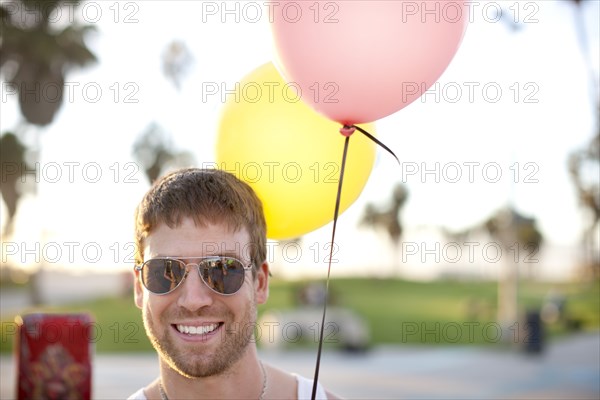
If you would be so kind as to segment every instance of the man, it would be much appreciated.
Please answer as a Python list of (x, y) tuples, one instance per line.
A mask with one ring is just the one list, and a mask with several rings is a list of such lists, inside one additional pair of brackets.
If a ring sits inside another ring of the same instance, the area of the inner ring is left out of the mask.
[[(156, 182), (145, 196), (136, 211), (136, 232), (135, 303), (142, 311), (146, 332), (159, 356), (160, 376), (128, 399), (311, 399), (313, 381), (283, 371), (262, 362), (258, 357), (253, 334), (257, 316), (256, 304), (263, 304), (268, 298), (269, 267), (266, 261), (266, 226), (261, 202), (250, 187), (229, 173), (218, 170), (184, 169), (169, 174)], [(317, 398), (336, 398), (318, 385)]]

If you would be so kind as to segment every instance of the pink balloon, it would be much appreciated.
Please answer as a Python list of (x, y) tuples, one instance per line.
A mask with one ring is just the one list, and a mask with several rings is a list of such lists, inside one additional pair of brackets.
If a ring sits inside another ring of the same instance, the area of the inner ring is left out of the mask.
[(287, 1), (273, 2), (270, 9), (274, 39), (278, 57), (277, 64), (289, 84), (296, 87), (305, 102), (331, 119), (347, 125), (374, 121), (398, 111), (420, 97), (437, 80), (447, 67), (458, 49), (469, 19), (467, 2), (444, 0), (410, 1), (393, 0)]

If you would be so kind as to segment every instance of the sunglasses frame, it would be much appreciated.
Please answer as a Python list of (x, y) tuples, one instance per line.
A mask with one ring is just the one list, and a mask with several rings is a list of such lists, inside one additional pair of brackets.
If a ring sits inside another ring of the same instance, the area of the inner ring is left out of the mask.
[[(207, 287), (213, 292), (223, 296), (230, 296), (239, 292), (243, 285), (243, 281), (239, 288), (234, 293), (221, 293), (214, 289), (206, 282), (200, 269), (204, 261), (220, 259), (231, 259), (238, 262), (243, 268), (245, 281), (245, 271), (252, 269), (253, 265), (252, 263), (246, 265), (236, 257), (228, 256), (220, 256), (206, 256), (184, 257), (174, 257), (170, 256), (166, 257), (156, 257), (146, 260), (142, 264), (134, 266), (134, 271), (140, 272), (139, 278), (143, 286), (151, 293), (158, 296), (166, 295), (171, 293), (181, 286), (186, 279), (188, 275), (190, 267), (195, 267), (203, 283)], [(147, 287), (142, 277), (142, 271), (146, 264), (155, 260), (171, 260), (183, 264), (185, 267), (185, 272), (180, 282), (172, 289), (164, 293), (156, 293)], [(185, 262), (190, 260), (200, 260), (197, 262)], [(202, 267), (208, 269), (211, 267)]]

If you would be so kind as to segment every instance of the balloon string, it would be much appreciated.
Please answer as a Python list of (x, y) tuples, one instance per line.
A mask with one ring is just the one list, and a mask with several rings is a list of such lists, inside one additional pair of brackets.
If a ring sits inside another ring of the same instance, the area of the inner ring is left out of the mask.
[(333, 222), (329, 259), (324, 302), (322, 318), (320, 329), (318, 350), (311, 399), (315, 400), (318, 381), (319, 372), (324, 330), (329, 292), (329, 287), (331, 267), (337, 222), (339, 212), (343, 180), (346, 162), (350, 136), (346, 136), (345, 139), (340, 174), (336, 198)]
[(371, 134), (357, 125), (351, 125), (358, 130), (371, 140), (390, 153), (396, 160), (399, 164), (401, 164), (398, 158), (392, 150), (383, 143), (376, 138)]
[(342, 160), (334, 213), (333, 224), (326, 282), (325, 295), (322, 318), (320, 329), (317, 357), (311, 399), (315, 400), (319, 374), (325, 323), (327, 306), (329, 294), (329, 286), (332, 260), (335, 241), (335, 236), (340, 205), (343, 180), (346, 163), (349, 144), (349, 140), (353, 130), (350, 128), (355, 128), (365, 135), (365, 136), (390, 153), (400, 165), (399, 159), (391, 149), (368, 132), (356, 125), (350, 126), (344, 126), (341, 131), (345, 138)]

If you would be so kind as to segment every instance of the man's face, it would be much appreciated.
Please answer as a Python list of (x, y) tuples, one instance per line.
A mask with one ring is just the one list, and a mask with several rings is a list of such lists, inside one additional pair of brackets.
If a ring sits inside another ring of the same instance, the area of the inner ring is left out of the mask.
[[(196, 267), (191, 266), (184, 282), (170, 294), (156, 295), (145, 290), (138, 277), (135, 281), (135, 304), (142, 309), (145, 329), (150, 340), (162, 359), (172, 368), (184, 376), (193, 377), (204, 377), (221, 373), (242, 357), (253, 336), (256, 319), (256, 304), (263, 304), (268, 296), (268, 268), (266, 264), (259, 266), (256, 280), (252, 276), (252, 271), (246, 270), (244, 284), (236, 294), (227, 296), (216, 293), (207, 287), (201, 278)], [(233, 256), (247, 265), (251, 263), (248, 249), (252, 248), (246, 228), (233, 233), (223, 224), (209, 225), (205, 227), (196, 226), (191, 219), (185, 218), (179, 226), (173, 229), (161, 223), (147, 238), (144, 251), (145, 259), (168, 256), (184, 259), (193, 257), (223, 255)]]

